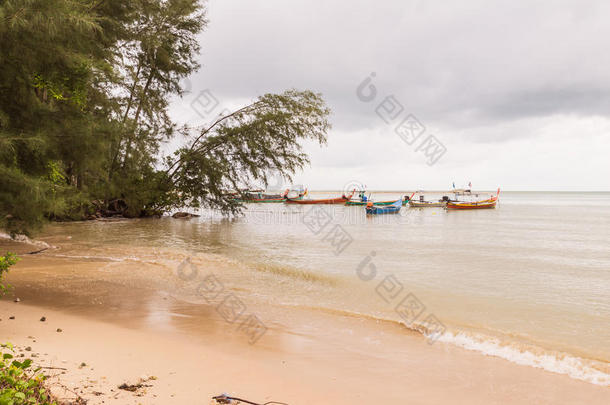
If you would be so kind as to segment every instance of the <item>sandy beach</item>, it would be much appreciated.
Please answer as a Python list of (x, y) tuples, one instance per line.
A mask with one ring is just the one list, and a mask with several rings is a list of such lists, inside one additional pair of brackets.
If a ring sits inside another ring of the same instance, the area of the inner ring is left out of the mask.
[(0, 1), (0, 356), (0, 405), (217, 404), (278, 405), (463, 404), (610, 405), (610, 116), (609, 30), (610, 2), (418, 1), (351, 2), (197, 0)]
[[(48, 369), (55, 394), (72, 399), (76, 393), (92, 404), (164, 404), (211, 403), (211, 396), (226, 393), (258, 403), (277, 401), (289, 404), (378, 404), (387, 403), (440, 404), (572, 404), (576, 403), (603, 404), (610, 402), (610, 389), (543, 370), (519, 365), (443, 343), (428, 344), (425, 338), (396, 324), (303, 308), (292, 308), (289, 314), (277, 314), (276, 321), (267, 323), (268, 332), (254, 344), (219, 316), (212, 306), (201, 303), (185, 303), (170, 295), (160, 294), (135, 271), (120, 277), (103, 270), (103, 265), (96, 261), (47, 258), (43, 254), (22, 256), (23, 260), (9, 273), (8, 282), (13, 285), (13, 294), (0, 300), (0, 327), (2, 341), (12, 341), (27, 356), (38, 355), (33, 359), (41, 366), (67, 369)], [(32, 246), (3, 242), (2, 248), (23, 253)], [(140, 382), (146, 386), (133, 392), (117, 389), (122, 383), (135, 384)], [(307, 324), (308, 333), (294, 326)], [(12, 302), (16, 295), (21, 302)]]

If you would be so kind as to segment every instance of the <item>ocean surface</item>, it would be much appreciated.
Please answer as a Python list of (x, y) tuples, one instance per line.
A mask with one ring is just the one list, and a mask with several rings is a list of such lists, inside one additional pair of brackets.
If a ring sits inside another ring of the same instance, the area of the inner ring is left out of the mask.
[[(172, 278), (184, 260), (204, 267), (210, 257), (235, 264), (236, 270), (217, 275), (240, 292), (240, 296), (259, 311), (273, 313), (274, 308), (319, 310), (404, 324), (407, 328), (421, 333), (430, 343), (445, 342), (526, 365), (541, 368), (600, 385), (610, 386), (610, 193), (528, 192), (503, 192), (497, 210), (449, 212), (442, 208), (402, 208), (400, 215), (366, 216), (363, 206), (260, 204), (249, 204), (243, 216), (228, 219), (210, 211), (200, 211), (201, 217), (187, 220), (163, 219), (103, 221), (51, 224), (38, 239), (60, 248), (48, 252), (49, 256), (106, 260), (110, 265), (127, 260), (150, 266), (150, 278)], [(371, 193), (376, 200), (391, 200), (408, 193), (393, 192)], [(339, 196), (341, 192), (313, 193), (311, 197)], [(438, 199), (440, 194), (428, 194), (427, 199)], [(188, 298), (189, 292), (172, 292)]]

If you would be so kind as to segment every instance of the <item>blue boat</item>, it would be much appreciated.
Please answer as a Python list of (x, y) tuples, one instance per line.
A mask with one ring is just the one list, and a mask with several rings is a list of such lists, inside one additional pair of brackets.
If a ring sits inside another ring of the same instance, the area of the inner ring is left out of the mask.
[(389, 205), (385, 206), (375, 206), (371, 201), (366, 207), (366, 214), (371, 214), (375, 215), (382, 214), (389, 214), (398, 213), (402, 207), (402, 198)]

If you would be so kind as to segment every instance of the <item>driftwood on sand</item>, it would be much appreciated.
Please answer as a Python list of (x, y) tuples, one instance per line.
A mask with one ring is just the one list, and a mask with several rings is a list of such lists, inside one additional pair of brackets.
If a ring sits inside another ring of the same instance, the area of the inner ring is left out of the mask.
[(238, 401), (238, 403), (243, 403), (253, 405), (289, 405), (282, 402), (273, 401), (262, 403), (253, 402), (251, 401), (236, 397), (232, 397), (224, 394), (218, 396), (214, 396), (212, 399), (218, 404), (230, 404), (234, 401)]

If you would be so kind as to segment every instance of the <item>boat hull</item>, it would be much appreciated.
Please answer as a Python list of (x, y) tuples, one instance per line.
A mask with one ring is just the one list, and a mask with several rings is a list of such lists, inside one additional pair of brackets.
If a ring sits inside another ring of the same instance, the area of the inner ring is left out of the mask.
[(280, 203), (284, 202), (284, 199), (282, 198), (278, 199), (255, 199), (239, 200), (235, 200), (242, 203)]
[(447, 202), (426, 202), (410, 201), (409, 204), (410, 207), (419, 208), (428, 208), (441, 207), (445, 207), (447, 204)]
[(345, 204), (350, 199), (346, 198), (341, 197), (343, 198), (325, 199), (302, 200), (289, 199), (285, 199), (285, 203), (292, 204), (301, 204), (305, 205), (312, 204)]
[(384, 206), (378, 206), (370, 205), (366, 207), (366, 215), (373, 215), (394, 214), (399, 213), (400, 209), (402, 208), (403, 202), (400, 200), (394, 202), (390, 205)]
[[(365, 206), (369, 203), (365, 201), (348, 201), (344, 204), (351, 206)], [(378, 202), (373, 202), (374, 207), (375, 206), (386, 206), (394, 204), (394, 201), (382, 201)], [(405, 202), (402, 203), (403, 206), (407, 204), (406, 200)]]
[(497, 202), (497, 197), (495, 198), (470, 203), (468, 202), (451, 202), (447, 204), (447, 210), (465, 210), (488, 209), (492, 209), (496, 208)]
[[(281, 197), (283, 198), (265, 198), (239, 199), (235, 199), (235, 201), (243, 203), (282, 203), (286, 201), (286, 198)], [(300, 200), (304, 197), (302, 196), (299, 197), (292, 200)]]

